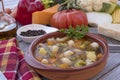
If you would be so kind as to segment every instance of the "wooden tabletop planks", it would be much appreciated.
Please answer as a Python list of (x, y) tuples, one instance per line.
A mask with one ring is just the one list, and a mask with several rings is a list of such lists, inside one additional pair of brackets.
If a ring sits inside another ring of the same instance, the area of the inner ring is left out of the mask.
[[(93, 78), (90, 80), (120, 80), (120, 42), (113, 39), (109, 38), (105, 36), (103, 36), (107, 41), (109, 45), (109, 55), (106, 66), (105, 67), (102, 71), (103, 72), (101, 72)], [(13, 7), (17, 5), (19, 0), (3, 0), (5, 5), (5, 8), (15, 8)], [(19, 41), (19, 46), (24, 53), (27, 53), (29, 45), (31, 44), (27, 43), (26, 43), (20, 40)], [(91, 27), (90, 32), (97, 34), (98, 34), (96, 28), (92, 28)]]
[[(101, 72), (96, 76), (92, 79), (90, 80), (97, 80), (101, 79), (99, 80), (120, 80), (120, 77), (119, 78), (119, 79), (117, 77), (117, 79), (113, 76), (112, 75), (113, 74), (117, 76), (119, 76), (119, 74), (120, 72), (119, 72), (114, 71), (118, 68), (120, 69), (120, 53), (109, 53), (109, 55), (106, 66), (105, 67), (102, 71), (103, 72)], [(111, 74), (112, 77), (108, 76), (109, 75)], [(108, 79), (106, 79), (106, 78), (107, 78)]]

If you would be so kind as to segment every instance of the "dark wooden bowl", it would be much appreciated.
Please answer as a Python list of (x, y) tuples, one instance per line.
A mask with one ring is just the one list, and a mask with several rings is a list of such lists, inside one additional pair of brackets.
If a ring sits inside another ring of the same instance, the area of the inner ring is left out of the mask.
[(93, 34), (89, 33), (85, 36), (86, 38), (91, 40), (94, 41), (98, 42), (102, 49), (103, 53), (103, 57), (91, 65), (79, 68), (67, 69), (63, 69), (50, 66), (45, 65), (40, 63), (40, 62), (35, 59), (33, 55), (36, 48), (37, 44), (41, 42), (43, 43), (47, 40), (46, 39), (53, 37), (60, 37), (65, 36), (65, 35), (59, 32), (52, 32), (54, 33), (50, 33), (43, 36), (39, 38), (32, 42), (32, 43), (29, 48), (29, 52), (25, 55), (25, 59), (26, 61), (36, 72), (45, 77), (52, 80), (85, 80), (89, 79), (93, 77), (100, 72), (101, 72), (104, 67), (105, 66), (108, 55), (108, 47), (107, 43), (105, 39), (98, 35)]

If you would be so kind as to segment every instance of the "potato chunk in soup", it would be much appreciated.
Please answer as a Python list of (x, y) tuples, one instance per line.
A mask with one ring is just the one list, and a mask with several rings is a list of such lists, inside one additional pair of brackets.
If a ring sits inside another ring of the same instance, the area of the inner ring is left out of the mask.
[(102, 58), (102, 54), (103, 55), (100, 47), (98, 43), (93, 41), (87, 40), (86, 38), (80, 39), (76, 39), (68, 38), (66, 35), (65, 37), (59, 38), (60, 37), (55, 38), (51, 38), (47, 39), (48, 40), (44, 43), (39, 43), (36, 48), (35, 53), (34, 55), (37, 60), (38, 60), (38, 58), (41, 63), (55, 67), (62, 68), (68, 68), (81, 67), (93, 64), (95, 62), (101, 58), (99, 56), (100, 54)]

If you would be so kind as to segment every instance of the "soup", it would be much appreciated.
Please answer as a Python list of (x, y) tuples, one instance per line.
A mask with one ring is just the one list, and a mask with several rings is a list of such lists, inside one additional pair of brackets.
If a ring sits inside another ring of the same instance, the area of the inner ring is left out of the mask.
[(103, 55), (99, 44), (96, 42), (89, 40), (85, 38), (80, 39), (76, 39), (70, 38), (66, 36), (65, 36), (61, 38), (58, 38), (60, 37), (54, 38), (55, 37), (47, 39), (45, 43), (39, 43), (36, 48), (34, 56), (37, 60), (44, 64), (55, 67), (60, 68), (74, 68), (81, 67), (93, 64), (95, 62), (100, 59)]

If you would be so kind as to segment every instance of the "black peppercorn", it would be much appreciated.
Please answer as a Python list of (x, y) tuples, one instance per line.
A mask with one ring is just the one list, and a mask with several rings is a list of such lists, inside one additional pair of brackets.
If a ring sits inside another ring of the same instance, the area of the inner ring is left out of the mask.
[(47, 33), (45, 31), (41, 29), (42, 30), (30, 30), (23, 32), (22, 31), (20, 35), (29, 37), (42, 35)]

